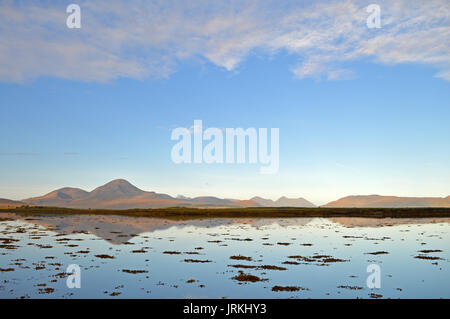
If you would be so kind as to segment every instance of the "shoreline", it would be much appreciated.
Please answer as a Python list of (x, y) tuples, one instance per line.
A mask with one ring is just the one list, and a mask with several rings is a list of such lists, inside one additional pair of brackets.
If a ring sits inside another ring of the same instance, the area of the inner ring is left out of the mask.
[(47, 207), (18, 207), (14, 208), (0, 208), (0, 219), (3, 213), (12, 213), (25, 215), (118, 215), (136, 217), (177, 218), (185, 218), (189, 219), (196, 218), (232, 218), (241, 217), (264, 218), (288, 218), (311, 217), (334, 217), (401, 218), (418, 218), (441, 217), (450, 217), (450, 208), (443, 207), (429, 208), (327, 208), (323, 207), (311, 208), (293, 208), (289, 207), (283, 208), (276, 207), (238, 208), (212, 208), (204, 207), (200, 208), (184, 207), (157, 208), (147, 209), (83, 209), (69, 208)]

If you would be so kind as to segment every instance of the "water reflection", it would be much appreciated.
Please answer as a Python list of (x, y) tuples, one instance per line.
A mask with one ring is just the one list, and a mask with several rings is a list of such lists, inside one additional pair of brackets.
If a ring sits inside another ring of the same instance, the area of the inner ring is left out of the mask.
[[(0, 222), (0, 298), (36, 297), (96, 298), (100, 297), (169, 298), (191, 298), (195, 297), (216, 298), (319, 298), (334, 297), (341, 298), (372, 297), (407, 298), (450, 297), (449, 246), (449, 218), (406, 219), (324, 218), (261, 218), (174, 220), (141, 217), (93, 215), (53, 215), (25, 216), (3, 213)], [(383, 286), (375, 291), (366, 287), (366, 267), (372, 263), (381, 265)], [(65, 269), (70, 264), (78, 264), (82, 269), (82, 289), (67, 289)]]

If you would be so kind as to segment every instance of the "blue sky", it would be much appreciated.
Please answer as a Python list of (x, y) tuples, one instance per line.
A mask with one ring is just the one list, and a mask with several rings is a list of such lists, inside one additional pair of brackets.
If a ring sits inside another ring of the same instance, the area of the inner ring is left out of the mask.
[[(245, 199), (257, 195), (275, 199), (281, 196), (302, 197), (320, 204), (351, 194), (375, 194), (409, 196), (450, 196), (450, 109), (449, 44), (440, 37), (450, 34), (448, 18), (436, 16), (436, 5), (449, 9), (447, 2), (432, 1), (424, 8), (389, 6), (389, 2), (383, 2), (387, 25), (376, 31), (366, 29), (364, 22), (366, 2), (322, 1), (317, 6), (304, 2), (300, 8), (278, 8), (274, 14), (281, 21), (289, 21), (289, 14), (298, 12), (298, 24), (267, 22), (267, 2), (242, 8), (236, 5), (223, 17), (223, 7), (198, 10), (205, 3), (200, 1), (189, 12), (204, 24), (192, 25), (181, 1), (164, 10), (158, 1), (143, 11), (161, 10), (179, 24), (185, 23), (184, 32), (159, 25), (159, 33), (140, 19), (126, 20), (138, 13), (123, 12), (120, 0), (109, 7), (81, 1), (83, 28), (69, 32), (64, 28), (65, 2), (42, 2), (28, 6), (6, 1), (0, 8), (0, 16), (15, 14), (32, 20), (17, 19), (0, 23), (15, 23), (15, 41), (7, 28), (0, 28), (0, 39), (10, 46), (0, 50), (0, 115), (2, 122), (0, 129), (0, 197), (18, 199), (42, 194), (63, 186), (73, 186), (90, 190), (115, 178), (125, 178), (142, 189), (187, 196), (208, 195)], [(170, 159), (172, 129), (179, 126), (191, 127), (196, 119), (202, 120), (205, 127), (280, 128), (280, 170), (274, 175), (259, 175), (259, 165), (176, 165)], [(116, 26), (105, 22), (105, 7), (129, 23), (109, 34)], [(350, 21), (354, 28), (335, 31), (347, 9), (361, 14)], [(309, 43), (309, 36), (322, 27), (325, 37)], [(148, 39), (144, 40), (136, 25), (147, 28)], [(306, 12), (320, 12), (317, 17), (305, 17)], [(334, 24), (328, 25), (329, 12), (333, 13)], [(418, 38), (415, 46), (410, 47), (410, 38)], [(262, 39), (258, 29), (267, 28)], [(45, 13), (36, 18), (32, 13), (37, 11)], [(24, 44), (33, 46), (33, 52), (28, 51)], [(112, 61), (100, 62), (111, 56)]]

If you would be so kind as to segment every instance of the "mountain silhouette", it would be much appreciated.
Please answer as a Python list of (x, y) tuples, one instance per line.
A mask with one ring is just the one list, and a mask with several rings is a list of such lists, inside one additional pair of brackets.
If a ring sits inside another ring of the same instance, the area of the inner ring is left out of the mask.
[(175, 198), (169, 195), (146, 191), (142, 190), (123, 179), (116, 179), (89, 192), (78, 188), (65, 187), (49, 193), (43, 196), (30, 198), (24, 200), (19, 203), (37, 206), (47, 206), (72, 208), (111, 209), (152, 208), (157, 208), (181, 206), (190, 207), (280, 207), (284, 206), (299, 207), (314, 207), (314, 205), (302, 198), (294, 199), (290, 199), (283, 197), (276, 202), (258, 197), (248, 200), (240, 200), (226, 199), (210, 196), (203, 196), (190, 198), (180, 195)]
[(25, 203), (21, 201), (17, 201), (6, 199), (0, 198), (0, 208), (12, 208), (24, 205), (26, 205)]
[[(66, 187), (51, 192), (43, 196), (30, 198), (20, 201), (13, 201), (5, 199), (0, 199), (0, 207), (14, 207), (24, 205), (90, 209), (117, 209), (183, 207), (203, 207), (218, 208), (233, 207), (237, 208), (248, 207), (316, 207), (314, 204), (303, 198), (292, 198), (282, 197), (275, 201), (256, 196), (248, 200), (225, 199), (212, 196), (203, 196), (191, 198), (180, 195), (176, 197), (151, 191), (142, 190), (123, 179), (116, 179), (89, 192), (78, 188)], [(444, 198), (434, 197), (405, 197), (370, 195), (346, 196), (321, 207), (346, 207), (372, 208), (431, 207), (450, 207), (450, 195)]]
[(444, 198), (434, 197), (400, 197), (392, 196), (370, 195), (358, 195), (356, 196), (348, 196), (324, 205), (323, 207), (336, 207), (349, 208), (353, 207), (366, 208), (389, 208), (412, 207), (450, 207), (450, 195)]
[(260, 197), (252, 197), (254, 198), (250, 199), (260, 205), (258, 206), (265, 207), (317, 207), (312, 203), (303, 198), (299, 198), (293, 199), (285, 197), (282, 197), (275, 201), (269, 199), (265, 199)]
[(65, 187), (67, 188), (62, 188), (49, 193), (43, 196), (24, 200), (22, 201), (28, 204), (44, 206), (48, 206), (65, 207), (71, 203), (72, 201), (87, 197), (89, 193), (81, 189), (75, 188)]
[(63, 188), (40, 197), (36, 197), (23, 200), (26, 204), (38, 206), (52, 206), (56, 207), (110, 209), (146, 208), (176, 206), (184, 202), (175, 199), (168, 195), (164, 194), (158, 194), (154, 192), (148, 192), (141, 190), (125, 180), (121, 179), (117, 179), (112, 181), (89, 192), (76, 188)]

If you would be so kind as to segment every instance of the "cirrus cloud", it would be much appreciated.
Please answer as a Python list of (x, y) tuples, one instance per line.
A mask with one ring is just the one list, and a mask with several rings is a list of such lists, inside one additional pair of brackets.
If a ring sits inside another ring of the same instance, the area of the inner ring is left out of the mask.
[(46, 0), (32, 3), (7, 0), (0, 3), (0, 82), (23, 82), (45, 76), (84, 81), (106, 82), (122, 77), (141, 79), (148, 77), (168, 77), (177, 70), (177, 65), (182, 61), (195, 60), (199, 63), (208, 62), (230, 71), (238, 68), (245, 58), (257, 50), (271, 56), (279, 52), (286, 52), (298, 58), (298, 64), (291, 70), (297, 78), (313, 77), (334, 80), (353, 78), (356, 72), (341, 67), (344, 62), (371, 59), (374, 63), (389, 64), (412, 63), (428, 65), (436, 69), (436, 76), (450, 81), (450, 3), (446, 0), (415, 0), (377, 1), (381, 8), (382, 29), (368, 29), (366, 25), (367, 13), (365, 9), (372, 1), (298, 1), (288, 0), (282, 2), (270, 0), (230, 1), (137, 0), (132, 2), (120, 0), (77, 1), (82, 11), (82, 29), (70, 29), (66, 27), (66, 3)]

